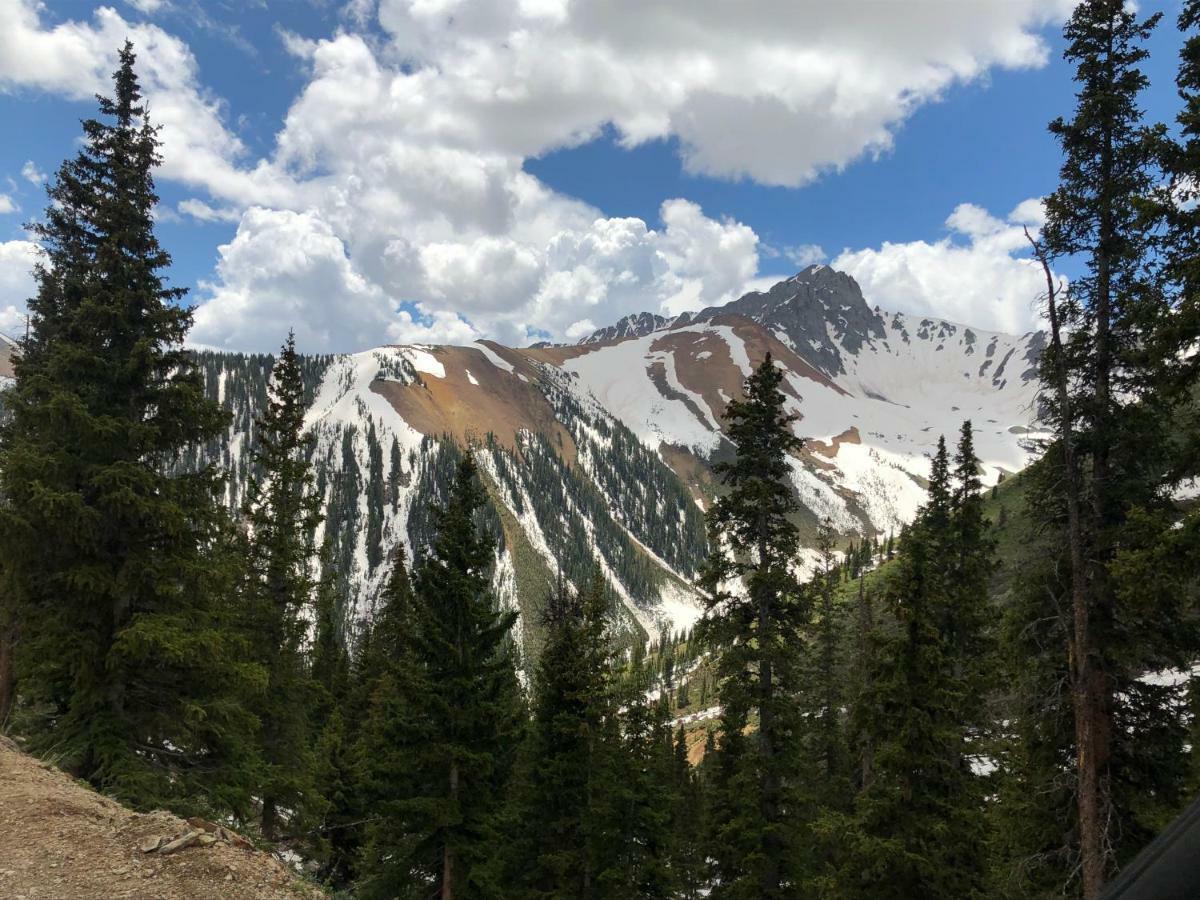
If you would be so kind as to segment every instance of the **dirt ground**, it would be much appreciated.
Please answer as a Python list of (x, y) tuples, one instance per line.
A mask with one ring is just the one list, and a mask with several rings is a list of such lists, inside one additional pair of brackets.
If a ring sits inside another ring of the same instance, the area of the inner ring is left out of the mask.
[(0, 736), (0, 896), (6, 900), (90, 900), (94, 898), (162, 898), (166, 900), (276, 900), (319, 900), (325, 895), (303, 882), (270, 854), (220, 841), (203, 846), (190, 846), (165, 856), (139, 849), (149, 839), (182, 835), (191, 830), (185, 821), (163, 811), (139, 815), (77, 783), (65, 773), (20, 752), (12, 742)]

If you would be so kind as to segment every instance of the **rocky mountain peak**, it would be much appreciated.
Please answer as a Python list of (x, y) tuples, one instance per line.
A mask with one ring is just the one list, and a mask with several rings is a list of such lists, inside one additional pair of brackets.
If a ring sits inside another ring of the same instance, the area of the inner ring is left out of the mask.
[(692, 321), (702, 321), (729, 314), (744, 316), (761, 324), (819, 368), (831, 375), (845, 372), (842, 351), (856, 356), (864, 343), (885, 336), (883, 318), (868, 306), (856, 281), (847, 274), (822, 265), (814, 265), (775, 285), (765, 292), (752, 292), (722, 307), (709, 308), (696, 315)]
[(612, 325), (600, 328), (578, 343), (587, 344), (607, 342), (632, 337), (640, 337), (670, 325), (671, 320), (663, 316), (648, 312), (642, 312), (625, 316)]
[(725, 316), (740, 316), (761, 324), (827, 374), (839, 374), (845, 371), (841, 353), (857, 354), (864, 343), (885, 337), (883, 318), (868, 306), (856, 281), (847, 274), (823, 265), (813, 265), (778, 283), (765, 292), (751, 292), (724, 305), (709, 307), (696, 313), (685, 313), (673, 319), (647, 312), (626, 316), (613, 325), (597, 330), (580, 344), (600, 343), (642, 336), (663, 329), (709, 321)]

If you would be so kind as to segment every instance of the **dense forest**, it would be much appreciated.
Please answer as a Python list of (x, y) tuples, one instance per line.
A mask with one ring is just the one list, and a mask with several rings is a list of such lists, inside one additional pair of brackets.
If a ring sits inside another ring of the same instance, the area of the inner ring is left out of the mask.
[[(80, 145), (51, 181), (45, 216), (30, 225), (44, 252), (0, 435), (0, 725), (29, 749), (133, 807), (212, 816), (300, 859), (304, 872), (335, 895), (368, 898), (1093, 898), (1200, 790), (1200, 511), (1194, 501), (1200, 449), (1200, 0), (1183, 3), (1178, 120), (1170, 126), (1144, 121), (1139, 104), (1147, 39), (1160, 22), (1117, 0), (1084, 0), (1066, 25), (1067, 57), (1076, 69), (1076, 109), (1049, 125), (1062, 147), (1060, 181), (1029, 251), (1046, 274), (1041, 416), (1052, 435), (1035, 465), (989, 493), (981, 487), (971, 422), (935, 445), (925, 506), (901, 532), (843, 543), (821, 527), (816, 569), (802, 572), (798, 502), (787, 471), (801, 447), (770, 355), (725, 410), (731, 454), (713, 467), (721, 489), (706, 514), (706, 543), (686, 524), (695, 511), (677, 483), (648, 478), (640, 489), (603, 459), (594, 464), (612, 497), (569, 475), (545, 438), (523, 448), (544, 486), (530, 502), (566, 509), (654, 501), (653, 540), (674, 564), (707, 554), (695, 576), (706, 610), (694, 631), (645, 640), (626, 623), (592, 548), (604, 540), (631, 586), (641, 577), (626, 534), (587, 535), (568, 517), (553, 541), (561, 560), (536, 611), (537, 656), (526, 656), (516, 631), (522, 613), (497, 602), (492, 571), (503, 526), (488, 493), (515, 477), (494, 441), (457, 449), (444, 441), (409, 460), (367, 432), (364, 468), (349, 433), (338, 437), (353, 459), (330, 485), (304, 418), (329, 357), (303, 357), (287, 334), (277, 355), (225, 361), (183, 347), (193, 316), (164, 275), (171, 259), (154, 234), (159, 136), (143, 105), (131, 44)], [(380, 530), (399, 479), (427, 480), (410, 524), (413, 552), (384, 553)], [(352, 616), (345, 573), (360, 545), (379, 586), (361, 623)], [(258, 392), (245, 446), (228, 447), (231, 422), (217, 392)], [(1070, 257), (1082, 270), (1069, 284), (1055, 281), (1052, 264)]]

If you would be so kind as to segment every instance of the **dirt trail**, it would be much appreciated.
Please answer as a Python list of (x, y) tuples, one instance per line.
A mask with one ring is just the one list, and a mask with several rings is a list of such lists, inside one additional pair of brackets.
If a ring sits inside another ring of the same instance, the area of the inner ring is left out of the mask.
[(268, 854), (220, 840), (203, 846), (193, 845), (167, 855), (140, 850), (144, 842), (186, 834), (191, 830), (187, 822), (163, 811), (139, 815), (77, 783), (64, 773), (20, 752), (12, 742), (0, 736), (0, 896), (6, 900), (90, 900), (94, 898), (162, 898), (168, 900), (319, 900), (325, 895), (298, 880), (284, 865)]

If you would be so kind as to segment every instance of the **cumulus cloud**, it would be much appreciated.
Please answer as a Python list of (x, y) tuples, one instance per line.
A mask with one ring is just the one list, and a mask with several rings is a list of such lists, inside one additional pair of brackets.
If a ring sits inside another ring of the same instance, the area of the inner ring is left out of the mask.
[(20, 173), (23, 178), (30, 183), (35, 185), (39, 185), (45, 181), (46, 177), (44, 173), (40, 171), (32, 160), (28, 160), (23, 165)]
[(19, 207), (15, 201), (9, 196), (5, 194), (0, 194), (0, 215), (12, 213), (19, 211)]
[(342, 352), (356, 350), (393, 340), (440, 339), (473, 334), (470, 330), (455, 329), (455, 323), (437, 319), (431, 327), (401, 317), (394, 303), (355, 269), (343, 243), (326, 222), (313, 214), (253, 207), (245, 212), (233, 241), (218, 247), (217, 284), (203, 286), (210, 296), (196, 311), (192, 338), (202, 345), (224, 349), (240, 349), (248, 344), (264, 348), (278, 345), (289, 329), (295, 329), (298, 345)]
[[(665, 201), (655, 222), (613, 217), (549, 188), (524, 170), (525, 159), (588, 140), (611, 126), (625, 147), (673, 136), (689, 171), (796, 186), (863, 156), (885, 151), (911, 111), (993, 68), (1042, 65), (1047, 51), (1037, 29), (1068, 10), (1073, 0), (954, 0), (863, 6), (802, 0), (763, 0), (752, 5), (656, 0), (356, 0), (343, 7), (342, 29), (325, 39), (280, 35), (308, 80), (289, 108), (269, 156), (253, 158), (228, 121), (224, 103), (204, 89), (196, 61), (186, 43), (150, 22), (131, 23), (107, 6), (88, 20), (45, 24), (37, 0), (0, 0), (0, 87), (24, 87), (81, 99), (106, 89), (116, 50), (127, 35), (134, 41), (151, 115), (163, 128), (163, 174), (199, 195), (177, 204), (178, 213), (200, 221), (238, 222), (236, 236), (220, 248), (216, 273), (198, 292), (196, 341), (238, 349), (270, 349), (286, 319), (311, 349), (351, 349), (390, 339), (469, 339), (482, 334), (517, 343), (546, 334), (561, 339), (643, 308), (670, 313), (724, 302), (756, 282), (760, 248), (757, 234), (745, 223), (711, 217), (686, 198)], [(785, 251), (798, 267), (824, 252), (807, 245)], [(129, 0), (146, 13), (156, 0)]]
[(162, 176), (210, 189), (223, 184), (228, 191), (247, 187), (252, 176), (237, 165), (245, 150), (239, 138), (225, 126), (223, 103), (201, 87), (197, 63), (187, 44), (152, 23), (130, 23), (111, 7), (99, 7), (90, 22), (71, 20), (46, 28), (40, 18), (41, 4), (26, 0), (0, 0), (0, 89), (16, 87), (53, 92), (72, 99), (89, 100), (94, 94), (111, 92), (111, 74), (117, 66), (117, 52), (128, 37), (138, 54), (138, 72), (152, 119), (162, 127), (163, 161)]
[(381, 0), (377, 16), (398, 56), (416, 62), (415, 79), (436, 71), (419, 86), (420, 96), (437, 101), (439, 116), (428, 126), (445, 140), (479, 143), (523, 155), (588, 139), (605, 123), (614, 124), (626, 145), (673, 136), (681, 139), (685, 163), (692, 171), (721, 176), (746, 176), (768, 184), (798, 185), (854, 159), (889, 147), (896, 129), (918, 106), (938, 99), (949, 86), (978, 78), (993, 66), (1017, 68), (1041, 65), (1049, 52), (1035, 29), (1068, 14), (1074, 0), (932, 0), (923, 3), (831, 4), (822, 0), (760, 0), (754, 3), (700, 3), (683, 0), (543, 0), (515, 3), (510, 0)]
[(36, 286), (32, 272), (37, 259), (37, 248), (34, 243), (23, 240), (0, 242), (0, 332), (16, 337), (22, 333), (24, 326), (27, 300), (35, 294)]
[(165, 0), (124, 0), (127, 4), (143, 14), (148, 15), (154, 14), (167, 5)]
[(819, 245), (810, 243), (784, 248), (782, 254), (796, 267), (802, 269), (812, 265), (825, 262), (828, 257), (824, 249)]
[(879, 248), (843, 251), (831, 264), (857, 279), (868, 301), (888, 309), (940, 317), (997, 331), (1022, 332), (1038, 327), (1035, 300), (1044, 287), (1041, 269), (1025, 255), (1028, 247), (1023, 228), (1028, 225), (1034, 235), (1045, 220), (1041, 199), (1025, 200), (1002, 220), (976, 204), (964, 203), (955, 208), (945, 221), (949, 234), (934, 242), (883, 243)]

